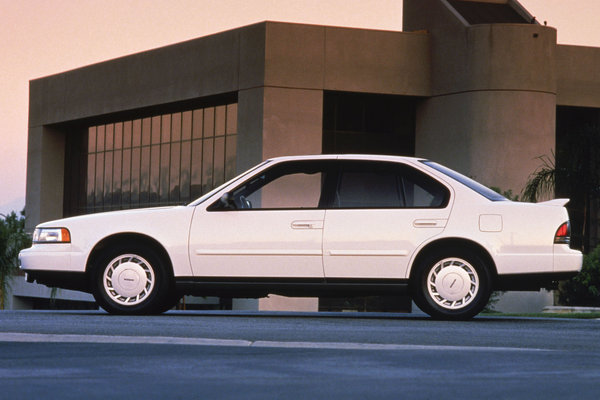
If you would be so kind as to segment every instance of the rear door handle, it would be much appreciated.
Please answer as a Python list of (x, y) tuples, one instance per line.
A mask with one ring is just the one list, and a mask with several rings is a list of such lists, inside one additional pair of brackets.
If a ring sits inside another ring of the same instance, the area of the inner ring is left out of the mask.
[(316, 221), (310, 220), (296, 220), (298, 221), (293, 221), (291, 224), (292, 229), (322, 229), (323, 227), (323, 221), (317, 220)]
[(442, 227), (442, 228), (446, 226), (447, 220), (445, 219), (419, 219), (413, 221), (413, 226), (417, 228), (434, 228)]

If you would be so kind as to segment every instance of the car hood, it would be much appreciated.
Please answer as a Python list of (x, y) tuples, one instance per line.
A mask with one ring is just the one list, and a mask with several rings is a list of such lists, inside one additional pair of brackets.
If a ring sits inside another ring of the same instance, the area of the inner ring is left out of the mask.
[(92, 214), (88, 214), (66, 218), (48, 221), (38, 225), (38, 227), (59, 227), (65, 225), (76, 224), (82, 221), (89, 222), (97, 221), (107, 219), (130, 217), (138, 217), (145, 214), (150, 215), (154, 215), (169, 210), (185, 208), (188, 206), (165, 206), (161, 207), (143, 208), (104, 212)]

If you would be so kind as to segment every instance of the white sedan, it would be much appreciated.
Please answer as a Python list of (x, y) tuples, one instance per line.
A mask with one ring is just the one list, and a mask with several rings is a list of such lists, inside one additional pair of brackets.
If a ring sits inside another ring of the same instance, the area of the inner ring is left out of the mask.
[(287, 296), (349, 297), (356, 295), (384, 295), (408, 293), (422, 310), (437, 318), (468, 319), (482, 311), (493, 290), (538, 290), (575, 275), (581, 268), (583, 254), (569, 247), (570, 226), (564, 198), (536, 204), (513, 202), (461, 174), (422, 158), (356, 155), (323, 155), (271, 158), (186, 206), (140, 209), (88, 215), (47, 222), (36, 226), (32, 247), (20, 253), (20, 263), (28, 281), (92, 293), (99, 305), (109, 312), (124, 314), (160, 313), (172, 307), (182, 295), (260, 298), (272, 293)]

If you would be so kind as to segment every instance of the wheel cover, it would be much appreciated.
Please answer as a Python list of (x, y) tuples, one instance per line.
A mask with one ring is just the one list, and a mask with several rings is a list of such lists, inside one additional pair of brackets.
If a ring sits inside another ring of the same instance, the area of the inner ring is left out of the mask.
[(462, 259), (453, 257), (444, 259), (435, 264), (431, 269), (427, 278), (427, 289), (431, 298), (436, 304), (445, 309), (452, 310), (462, 309), (472, 302), (475, 298), (479, 290), (480, 286), (479, 278), (476, 269), (468, 262)]
[(150, 263), (142, 257), (134, 254), (125, 254), (117, 257), (110, 261), (106, 267), (103, 276), (103, 285), (105, 293), (109, 296), (112, 301), (124, 306), (134, 306), (144, 301), (153, 290), (155, 283), (155, 277), (154, 270)]

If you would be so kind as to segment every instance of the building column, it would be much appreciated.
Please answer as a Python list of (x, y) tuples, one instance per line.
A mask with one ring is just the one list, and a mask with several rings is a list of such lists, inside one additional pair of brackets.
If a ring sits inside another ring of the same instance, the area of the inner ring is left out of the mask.
[(27, 185), (26, 194), (26, 231), (32, 231), (38, 223), (63, 217), (64, 180), (65, 160), (65, 137), (64, 132), (43, 126), (29, 127), (28, 146)]
[(532, 24), (482, 24), (450, 30), (439, 29), (433, 32), (432, 56), (433, 64), (432, 72), (433, 92), (431, 97), (421, 103), (417, 110), (415, 155), (438, 161), (487, 185), (520, 193), (526, 184), (528, 177), (540, 165), (539, 156), (552, 154), (555, 144), (556, 98), (556, 71), (555, 64), (556, 32), (553, 28)]

